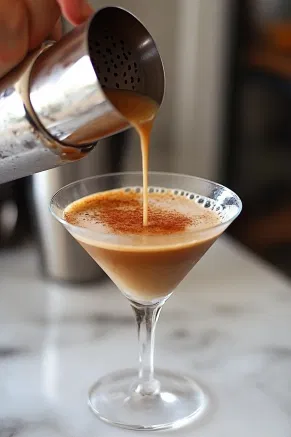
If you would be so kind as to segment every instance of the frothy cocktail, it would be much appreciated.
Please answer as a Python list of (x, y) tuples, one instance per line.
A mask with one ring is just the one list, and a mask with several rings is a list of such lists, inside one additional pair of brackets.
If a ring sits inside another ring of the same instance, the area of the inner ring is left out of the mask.
[(142, 188), (138, 187), (129, 188), (106, 191), (88, 196), (74, 202), (67, 207), (64, 213), (65, 220), (71, 224), (92, 231), (94, 238), (84, 237), (79, 233), (73, 235), (90, 255), (104, 270), (124, 294), (136, 300), (145, 301), (153, 301), (170, 294), (203, 255), (212, 244), (222, 231), (220, 226), (221, 222), (218, 205), (213, 201), (194, 194), (176, 190), (170, 190), (158, 188), (150, 188), (148, 199), (148, 225), (143, 227), (143, 203)]

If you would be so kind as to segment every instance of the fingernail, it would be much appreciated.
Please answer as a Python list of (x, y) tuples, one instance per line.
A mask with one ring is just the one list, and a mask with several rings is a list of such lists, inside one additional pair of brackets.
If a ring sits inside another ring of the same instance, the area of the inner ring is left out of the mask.
[(85, 2), (82, 7), (81, 14), (84, 19), (87, 19), (88, 18), (92, 15), (93, 11), (93, 10), (90, 5), (86, 2)]

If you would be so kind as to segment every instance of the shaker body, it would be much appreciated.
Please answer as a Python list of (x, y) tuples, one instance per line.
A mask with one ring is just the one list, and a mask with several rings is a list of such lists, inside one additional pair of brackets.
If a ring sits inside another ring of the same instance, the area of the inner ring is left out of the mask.
[(22, 98), (17, 88), (18, 82), (24, 73), (28, 63), (26, 61), (26, 65), (22, 64), (8, 76), (3, 79), (0, 83), (0, 180), (0, 184), (16, 179), (60, 165), (61, 161), (58, 155), (51, 152), (31, 122), (27, 114)]
[(77, 180), (92, 176), (124, 170), (123, 161), (127, 146), (128, 132), (124, 132), (102, 141), (98, 145), (88, 156), (81, 160), (72, 164), (33, 175), (31, 179), (31, 200), (32, 218), (38, 246), (38, 252), (42, 274), (47, 278), (75, 283), (80, 283), (97, 280), (102, 278), (106, 275), (99, 266), (75, 240), (69, 233), (48, 211), (48, 205), (56, 191), (66, 185)]

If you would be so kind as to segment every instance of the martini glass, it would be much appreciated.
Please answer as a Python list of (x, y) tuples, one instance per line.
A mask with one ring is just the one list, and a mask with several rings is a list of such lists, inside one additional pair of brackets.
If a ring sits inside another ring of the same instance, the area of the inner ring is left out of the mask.
[(73, 202), (91, 194), (119, 188), (138, 191), (142, 191), (142, 172), (110, 174), (88, 178), (68, 185), (57, 192), (52, 199), (50, 207), (52, 213), (106, 272), (130, 303), (136, 319), (139, 344), (139, 370), (119, 370), (103, 377), (92, 386), (89, 393), (89, 405), (93, 412), (102, 420), (113, 425), (129, 429), (142, 430), (159, 430), (179, 427), (199, 418), (207, 410), (208, 396), (201, 386), (189, 377), (162, 370), (154, 370), (154, 345), (156, 325), (163, 305), (186, 275), (214, 242), (240, 213), (242, 205), (238, 196), (226, 187), (200, 178), (176, 174), (149, 172), (149, 192), (161, 192), (172, 189), (173, 194), (185, 196), (190, 200), (198, 203), (206, 209), (215, 210), (220, 217), (220, 222), (202, 231), (189, 231), (174, 235), (153, 236), (143, 235), (117, 235), (109, 232), (95, 231), (69, 224), (64, 218), (64, 210)]

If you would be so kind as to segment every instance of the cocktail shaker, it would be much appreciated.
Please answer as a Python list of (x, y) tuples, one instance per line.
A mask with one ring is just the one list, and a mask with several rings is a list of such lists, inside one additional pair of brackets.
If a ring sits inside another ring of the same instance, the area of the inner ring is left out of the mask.
[(64, 163), (79, 159), (87, 155), (99, 140), (120, 132), (130, 127), (129, 123), (114, 107), (103, 91), (104, 88), (133, 90), (150, 97), (160, 105), (164, 92), (164, 72), (162, 62), (153, 38), (142, 24), (130, 12), (118, 7), (106, 7), (97, 11), (88, 22), (72, 30), (57, 43), (47, 42), (38, 50), (32, 54), (20, 65), (0, 81), (0, 183), (5, 182), (58, 166)]
[(34, 232), (38, 250), (39, 267), (43, 276), (47, 278), (63, 282), (82, 283), (101, 279), (105, 274), (97, 264), (57, 220), (48, 212), (49, 204), (53, 195), (61, 188), (70, 183), (83, 178), (116, 171), (121, 171), (123, 167), (124, 152), (128, 138), (128, 132), (123, 132), (100, 142), (98, 147), (93, 150), (90, 156), (69, 165), (34, 174), (31, 178), (31, 186), (29, 195), (31, 203), (30, 209)]

